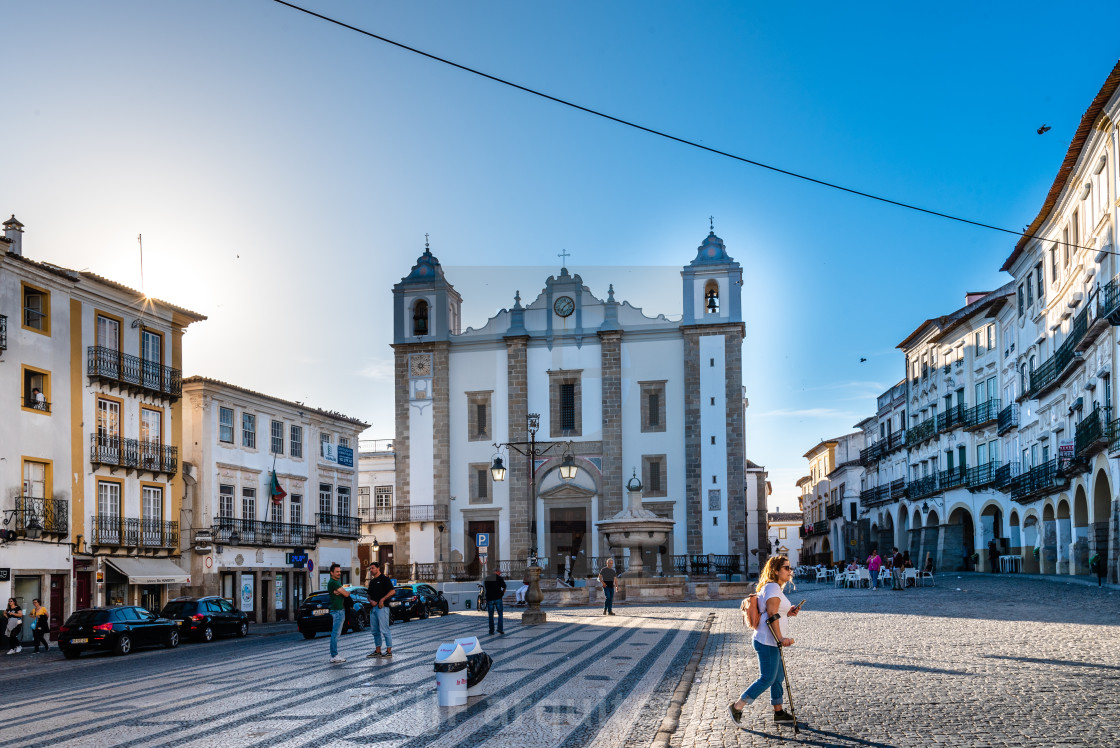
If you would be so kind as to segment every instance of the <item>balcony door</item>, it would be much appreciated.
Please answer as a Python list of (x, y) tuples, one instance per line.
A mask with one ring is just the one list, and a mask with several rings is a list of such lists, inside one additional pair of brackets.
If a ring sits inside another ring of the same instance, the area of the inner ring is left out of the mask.
[(97, 319), (96, 341), (99, 349), (98, 364), (104, 375), (114, 379), (120, 379), (120, 323), (116, 320), (98, 314)]
[(145, 546), (163, 547), (163, 488), (155, 486), (144, 486), (142, 495), (143, 499), (143, 523), (142, 534)]
[(147, 408), (141, 408), (141, 453), (142, 467), (151, 470), (161, 470), (162, 412)]
[(121, 462), (120, 427), (120, 405), (119, 401), (97, 398), (97, 448), (100, 462), (118, 466)]
[(96, 542), (106, 544), (120, 544), (121, 536), (121, 484), (113, 482), (101, 481), (98, 485), (98, 499), (96, 533)]
[(143, 385), (148, 388), (161, 390), (162, 355), (162, 336), (152, 331), (144, 329), (141, 335), (141, 350)]

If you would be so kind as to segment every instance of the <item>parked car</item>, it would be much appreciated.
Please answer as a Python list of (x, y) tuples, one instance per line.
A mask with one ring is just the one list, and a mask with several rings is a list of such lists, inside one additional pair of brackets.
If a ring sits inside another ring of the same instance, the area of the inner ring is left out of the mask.
[(389, 602), (390, 610), (390, 620), (394, 619), (407, 621), (413, 618), (427, 619), (433, 612), (446, 616), (449, 612), (449, 603), (443, 594), (427, 583), (405, 583), (397, 588)]
[[(301, 604), (296, 615), (298, 630), (307, 639), (312, 639), (319, 633), (330, 633), (333, 618), (329, 615), (330, 601), (327, 591), (320, 591), (310, 594)], [(341, 633), (345, 634), (351, 631), (361, 631), (369, 625), (371, 605), (366, 588), (358, 585), (343, 585), (351, 593), (347, 601), (346, 616)]]
[(160, 645), (170, 648), (176, 648), (180, 642), (180, 632), (178, 622), (157, 616), (144, 608), (132, 606), (108, 607), (80, 609), (71, 615), (59, 629), (57, 643), (66, 658), (77, 658), (82, 651), (92, 649), (110, 650), (119, 655), (128, 655), (135, 647)]
[(172, 600), (165, 605), (161, 612), (162, 617), (180, 622), (180, 632), (183, 637), (191, 637), (208, 643), (217, 635), (233, 635), (244, 637), (248, 634), (249, 618), (247, 614), (235, 608), (229, 601), (216, 596), (198, 598), (190, 597), (180, 597)]

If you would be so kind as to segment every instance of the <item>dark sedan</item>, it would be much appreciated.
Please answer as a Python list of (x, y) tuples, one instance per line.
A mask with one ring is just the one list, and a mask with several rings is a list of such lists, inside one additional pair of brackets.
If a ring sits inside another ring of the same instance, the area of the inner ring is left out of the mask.
[(182, 637), (194, 637), (200, 641), (209, 642), (217, 635), (232, 635), (243, 637), (247, 635), (249, 622), (248, 615), (237, 609), (227, 600), (220, 597), (213, 596), (200, 598), (184, 597), (176, 598), (168, 603), (161, 612), (161, 616), (179, 622)]
[(397, 588), (389, 602), (390, 610), (390, 620), (394, 619), (407, 621), (413, 618), (425, 619), (434, 613), (446, 616), (449, 612), (449, 604), (444, 595), (429, 584), (421, 583), (407, 583)]
[[(333, 619), (330, 615), (330, 600), (327, 592), (320, 591), (311, 594), (301, 604), (296, 615), (298, 629), (305, 638), (312, 639), (319, 633), (330, 633)], [(371, 605), (368, 598), (366, 588), (355, 585), (344, 585), (351, 595), (347, 600), (346, 616), (341, 633), (345, 634), (350, 631), (361, 631), (369, 625)]]
[(59, 629), (57, 643), (66, 658), (75, 658), (84, 650), (96, 649), (112, 651), (119, 655), (128, 655), (135, 647), (154, 646), (177, 647), (181, 641), (178, 622), (157, 616), (144, 608), (131, 606), (115, 607), (81, 609), (72, 614)]

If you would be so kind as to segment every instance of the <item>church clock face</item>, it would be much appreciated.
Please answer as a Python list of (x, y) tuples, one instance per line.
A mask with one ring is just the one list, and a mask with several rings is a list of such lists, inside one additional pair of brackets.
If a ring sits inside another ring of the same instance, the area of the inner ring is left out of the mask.
[(413, 355), (410, 362), (411, 376), (416, 377), (427, 377), (431, 375), (432, 367), (431, 356), (427, 354)]
[(574, 310), (574, 302), (572, 298), (568, 296), (561, 296), (554, 302), (554, 310), (558, 316), (566, 318), (571, 315)]

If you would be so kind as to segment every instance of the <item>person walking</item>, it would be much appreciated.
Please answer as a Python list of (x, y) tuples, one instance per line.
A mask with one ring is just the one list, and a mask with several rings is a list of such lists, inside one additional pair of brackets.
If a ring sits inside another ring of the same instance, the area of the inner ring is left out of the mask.
[(1089, 567), (1090, 573), (1096, 575), (1098, 580), (1098, 587), (1103, 587), (1103, 580), (1106, 575), (1106, 570), (1104, 561), (1102, 558), (1100, 553), (1093, 556), (1089, 561)]
[(15, 598), (10, 598), (4, 613), (4, 636), (9, 648), (6, 654), (16, 654), (21, 652), (22, 648), (20, 644), (19, 636), (22, 630), (22, 620), (23, 612)]
[[(366, 658), (392, 658), (392, 640), (388, 602), (395, 592), (392, 581), (382, 571), (380, 562), (374, 561), (369, 565), (370, 577), (368, 588), (368, 597), (373, 607), (370, 619), (375, 648)], [(381, 650), (383, 636), (386, 648), (383, 654)]]
[(608, 557), (606, 564), (599, 572), (598, 579), (602, 585), (604, 593), (604, 610), (603, 615), (615, 615), (613, 611), (613, 600), (615, 589), (616, 572), (614, 568), (614, 561), (613, 557)]
[(332, 621), (332, 626), (330, 640), (330, 663), (337, 664), (346, 662), (345, 658), (340, 656), (338, 652), (338, 640), (346, 615), (346, 601), (350, 594), (343, 586), (340, 580), (341, 576), (341, 566), (337, 563), (332, 563), (329, 570), (330, 578), (327, 585), (327, 590), (330, 602), (329, 610)]
[(871, 588), (878, 591), (879, 585), (878, 581), (880, 571), (883, 562), (877, 551), (877, 548), (872, 548), (871, 553), (867, 560), (867, 565), (871, 582)]
[(522, 582), (522, 586), (517, 589), (515, 594), (516, 604), (518, 606), (523, 606), (527, 604), (526, 600), (526, 596), (529, 589), (529, 574), (527, 569), (523, 576)]
[[(794, 645), (795, 639), (788, 637), (787, 619), (796, 616), (799, 612), (782, 592), (783, 586), (791, 580), (792, 574), (788, 559), (782, 556), (773, 556), (768, 559), (762, 572), (756, 590), (760, 620), (752, 642), (759, 663), (759, 676), (740, 696), (738, 700), (729, 704), (728, 710), (733, 722), (739, 726), (742, 722), (742, 714), (746, 707), (769, 688), (775, 723), (794, 723), (795, 718), (783, 709), (783, 683), (784, 673), (779, 646), (789, 647)], [(768, 623), (769, 619), (776, 616), (777, 620), (772, 623), (781, 640), (776, 641)]]
[(484, 583), (489, 625), (489, 635), (495, 635), (494, 619), (495, 610), (498, 616), (498, 623), (497, 630), (499, 635), (504, 635), (504, 610), (503, 597), (506, 591), (507, 587), (499, 568), (495, 568), (491, 574), (485, 578)]
[(49, 633), (49, 615), (47, 609), (41, 605), (41, 601), (37, 599), (33, 599), (33, 604), (31, 614), (33, 620), (31, 624), (33, 632), (34, 644), (34, 653), (38, 654), (40, 643), (43, 647), (44, 654), (49, 650), (49, 644), (46, 637)]
[(903, 568), (903, 555), (897, 547), (892, 547), (893, 554), (892, 561), (892, 590), (904, 591)]

